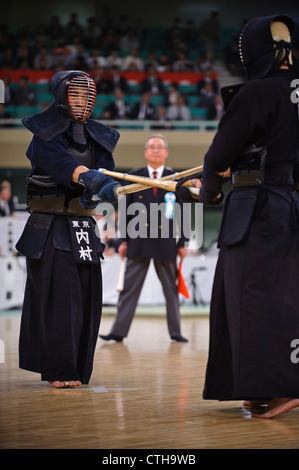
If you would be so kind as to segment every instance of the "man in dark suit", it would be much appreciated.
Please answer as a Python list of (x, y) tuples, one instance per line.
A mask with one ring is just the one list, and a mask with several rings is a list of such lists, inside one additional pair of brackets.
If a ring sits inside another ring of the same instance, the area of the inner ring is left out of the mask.
[(147, 69), (147, 76), (143, 81), (141, 85), (141, 93), (150, 93), (153, 95), (164, 95), (165, 91), (164, 89), (164, 85), (161, 79), (156, 75), (156, 71), (154, 66), (150, 64)]
[(110, 68), (111, 75), (110, 79), (107, 81), (108, 89), (108, 93), (115, 93), (115, 91), (120, 90), (125, 94), (128, 93), (128, 86), (126, 78), (124, 76), (120, 75), (119, 68), (115, 65)]
[(132, 119), (145, 120), (154, 120), (155, 118), (155, 110), (154, 106), (150, 103), (150, 93), (147, 93), (147, 92), (142, 94), (140, 102), (136, 103), (132, 111), (131, 115)]
[(123, 92), (120, 90), (116, 90), (114, 94), (115, 94), (115, 101), (108, 106), (104, 111), (104, 117), (107, 119), (129, 119), (131, 115), (131, 110), (127, 103), (125, 101)]
[[(109, 335), (99, 335), (104, 340), (112, 340), (120, 342), (127, 336), (134, 314), (151, 259), (153, 260), (156, 271), (163, 288), (166, 304), (168, 330), (172, 340), (180, 342), (189, 341), (181, 335), (179, 303), (177, 281), (177, 255), (182, 259), (188, 254), (185, 245), (187, 241), (182, 229), (182, 222), (180, 232), (176, 238), (176, 227), (178, 220), (175, 216), (168, 220), (168, 236), (163, 235), (163, 219), (162, 214), (158, 222), (151, 214), (151, 207), (163, 203), (167, 194), (173, 197), (173, 194), (159, 188), (150, 188), (142, 191), (126, 195), (126, 204), (127, 208), (133, 204), (138, 204), (139, 209), (142, 202), (142, 211), (146, 216), (139, 224), (140, 236), (132, 237), (129, 228), (132, 217), (128, 217), (126, 227), (126, 237), (121, 239), (118, 251), (121, 257), (127, 259), (123, 291), (119, 294), (117, 315)], [(130, 173), (152, 178), (158, 178), (173, 173), (170, 169), (165, 167), (165, 161), (168, 155), (168, 145), (166, 139), (161, 134), (155, 134), (146, 141), (145, 148), (145, 157), (148, 163), (147, 167), (132, 172)], [(177, 199), (180, 209), (180, 223), (182, 219), (182, 206), (181, 201)], [(145, 236), (142, 236), (142, 229), (145, 229)], [(141, 227), (144, 219), (146, 227)], [(153, 231), (157, 231), (153, 238)], [(125, 212), (121, 211), (120, 216)]]
[(0, 217), (9, 216), (13, 214), (14, 212), (14, 205), (12, 197), (11, 188), (11, 184), (7, 181), (2, 181), (0, 185)]

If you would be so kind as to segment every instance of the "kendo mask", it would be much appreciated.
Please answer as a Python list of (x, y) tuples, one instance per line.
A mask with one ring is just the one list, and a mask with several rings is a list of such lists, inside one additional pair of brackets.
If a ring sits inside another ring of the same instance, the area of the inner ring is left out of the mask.
[(50, 82), (50, 85), (56, 104), (67, 113), (68, 118), (72, 121), (72, 130), (74, 140), (80, 143), (85, 143), (86, 141), (84, 135), (84, 124), (90, 116), (92, 114), (96, 98), (96, 86), (93, 78), (84, 72), (74, 70), (76, 71), (65, 71), (56, 73), (52, 78)]
[(254, 79), (259, 79), (263, 78), (276, 69), (280, 68), (282, 64), (287, 64), (291, 71), (294, 63), (294, 58), (291, 51), (292, 36), (295, 28), (293, 20), (287, 16), (281, 15), (275, 15), (273, 16), (263, 17), (252, 20), (245, 25), (240, 35), (239, 42), (239, 50), (241, 62), (247, 74), (249, 80)]

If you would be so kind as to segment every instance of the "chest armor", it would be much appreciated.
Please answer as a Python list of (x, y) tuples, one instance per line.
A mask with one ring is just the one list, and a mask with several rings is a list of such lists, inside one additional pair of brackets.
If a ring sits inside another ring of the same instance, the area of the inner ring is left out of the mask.
[[(54, 179), (48, 175), (36, 175), (32, 174), (27, 180), (27, 210), (30, 212), (39, 212), (55, 214), (76, 215), (83, 215), (92, 216), (94, 213), (94, 209), (88, 210), (83, 208), (80, 204), (80, 198), (85, 188), (79, 185), (75, 188), (71, 189), (56, 183)], [(94, 147), (90, 142), (82, 152), (71, 146), (65, 138), (65, 142), (68, 152), (83, 165), (89, 168), (94, 168)]]

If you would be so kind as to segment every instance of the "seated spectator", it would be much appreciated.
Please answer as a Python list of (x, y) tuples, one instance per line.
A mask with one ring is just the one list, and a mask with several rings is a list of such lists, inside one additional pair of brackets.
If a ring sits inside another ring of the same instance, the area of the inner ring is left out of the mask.
[(49, 23), (46, 27), (46, 33), (50, 38), (51, 42), (58, 40), (58, 38), (62, 37), (63, 33), (63, 26), (61, 25), (59, 17), (55, 15), (51, 17)]
[(200, 95), (201, 90), (204, 89), (206, 84), (209, 83), (212, 85), (212, 88), (215, 94), (218, 93), (219, 89), (219, 85), (218, 80), (216, 80), (213, 76), (213, 69), (210, 67), (209, 67), (204, 71), (204, 75), (202, 79), (198, 82), (197, 87), (198, 92)]
[(163, 52), (160, 57), (158, 62), (157, 71), (158, 72), (171, 72), (172, 70), (172, 62), (167, 52)]
[(189, 107), (185, 104), (185, 100), (184, 96), (180, 94), (177, 99), (176, 103), (175, 104), (171, 104), (167, 109), (167, 116), (169, 120), (191, 120), (191, 113)]
[(93, 74), (93, 78), (95, 82), (98, 94), (106, 94), (110, 93), (109, 89), (109, 85), (108, 81), (105, 77), (105, 72), (104, 68), (100, 66), (95, 69)]
[(131, 69), (138, 71), (143, 71), (144, 67), (144, 63), (142, 58), (138, 56), (138, 49), (135, 48), (131, 49), (130, 54), (125, 57), (123, 61), (122, 68), (122, 70), (126, 71), (133, 70)]
[(15, 105), (20, 106), (31, 106), (36, 104), (36, 96), (35, 91), (30, 88), (29, 85), (29, 79), (27, 76), (23, 75), (19, 78), (18, 88), (14, 91), (13, 96), (13, 101)]
[(209, 68), (211, 68), (211, 63), (207, 60), (205, 51), (201, 51), (198, 55), (196, 59), (194, 59), (193, 64), (194, 65), (193, 68), (195, 72), (203, 73), (204, 72)]
[(98, 67), (102, 67), (106, 68), (107, 66), (107, 60), (104, 56), (100, 55), (100, 53), (99, 49), (95, 48), (93, 49), (92, 50), (90, 56), (87, 56), (86, 59), (87, 65), (89, 70), (93, 70)]
[(193, 64), (191, 60), (187, 58), (187, 57), (186, 53), (182, 51), (178, 51), (177, 55), (177, 59), (174, 62), (172, 67), (173, 71), (178, 72), (191, 72), (193, 69)]
[(160, 129), (168, 130), (172, 129), (172, 125), (168, 122), (166, 122), (170, 120), (169, 119), (166, 113), (166, 107), (162, 105), (161, 105), (157, 107), (157, 112), (155, 118), (155, 122), (151, 127), (151, 129), (155, 129), (156, 130)]
[(64, 33), (66, 38), (71, 41), (74, 37), (83, 37), (84, 30), (78, 20), (78, 14), (73, 12), (70, 16), (70, 20), (69, 21), (66, 25), (64, 29)]
[(142, 120), (151, 120), (155, 119), (155, 111), (154, 107), (150, 102), (150, 93), (143, 93), (141, 97), (141, 98), (140, 102), (136, 103), (134, 107), (133, 108), (131, 116), (133, 119)]
[(122, 91), (118, 90), (115, 93), (115, 101), (105, 108), (104, 113), (105, 120), (106, 119), (129, 119), (131, 116), (131, 110), (129, 106), (125, 103), (124, 99), (124, 95)]
[(39, 50), (38, 54), (35, 56), (34, 61), (34, 69), (39, 70), (46, 70), (51, 69), (52, 61), (52, 60), (51, 56), (47, 53), (47, 49), (43, 44)]
[(16, 63), (15, 65), (16, 69), (21, 69), (23, 70), (28, 69), (32, 69), (33, 67), (33, 58), (30, 50), (28, 46), (23, 46), (22, 48), (21, 46), (19, 53), (17, 54)]
[(178, 84), (175, 82), (171, 82), (169, 86), (168, 90), (166, 94), (166, 98), (165, 103), (166, 107), (170, 107), (169, 106), (177, 103), (177, 100), (180, 94), (178, 90)]
[(114, 48), (116, 49), (111, 49), (111, 50), (106, 60), (107, 60), (107, 69), (111, 69), (112, 67), (116, 67), (119, 69), (121, 69), (123, 60), (122, 59), (119, 55), (119, 53), (118, 49)]
[(55, 70), (60, 67), (65, 68), (66, 66), (66, 62), (67, 58), (71, 52), (69, 47), (66, 45), (64, 37), (60, 37), (57, 42), (56, 46), (53, 47), (51, 57), (51, 69)]
[(17, 63), (14, 51), (12, 47), (8, 47), (0, 56), (0, 68), (3, 69), (12, 69), (16, 68), (16, 65)]
[(120, 75), (120, 72), (118, 67), (114, 65), (110, 68), (111, 75), (110, 79), (107, 80), (107, 92), (109, 93), (113, 93), (118, 90), (121, 90), (125, 95), (128, 91), (128, 86), (126, 78)]
[(189, 46), (197, 40), (198, 34), (196, 30), (194, 25), (194, 21), (191, 19), (189, 19), (185, 21), (185, 24), (183, 28), (183, 32), (182, 36), (184, 40)]
[(139, 40), (140, 41), (144, 41), (147, 39), (148, 35), (148, 31), (144, 24), (144, 19), (140, 17), (136, 19), (136, 22), (134, 27), (135, 35)]
[(119, 38), (114, 27), (109, 27), (101, 39), (100, 48), (105, 50), (108, 54), (111, 50), (119, 49)]
[(144, 69), (146, 70), (149, 68), (147, 67), (153, 66), (157, 72), (158, 62), (158, 61), (156, 57), (156, 53), (154, 51), (150, 51), (148, 54), (148, 56), (144, 62)]
[(119, 46), (121, 51), (128, 53), (133, 49), (139, 50), (140, 42), (135, 33), (133, 29), (129, 29), (125, 35), (120, 38)]
[(147, 76), (143, 81), (141, 84), (141, 92), (142, 94), (146, 92), (150, 93), (152, 95), (157, 95), (164, 94), (164, 86), (162, 81), (156, 74), (156, 70), (154, 66), (153, 65), (149, 65), (147, 69)]
[(86, 21), (86, 26), (84, 30), (84, 44), (87, 49), (92, 49), (97, 48), (98, 42), (102, 34), (102, 31), (95, 17), (88, 17)]
[(8, 181), (2, 181), (0, 184), (0, 217), (9, 216), (13, 215), (15, 209), (14, 206), (12, 195), (11, 187), (11, 183)]
[(72, 53), (67, 57), (66, 62), (66, 67), (71, 70), (82, 70), (84, 71), (88, 69), (88, 56), (86, 52), (85, 51), (84, 46), (82, 43), (78, 43), (76, 47), (76, 51)]
[(213, 109), (215, 105), (215, 97), (216, 95), (212, 82), (206, 82), (203, 87), (200, 91), (199, 95), (199, 99), (198, 106), (201, 108), (205, 108), (207, 111), (208, 115), (210, 115), (214, 112)]

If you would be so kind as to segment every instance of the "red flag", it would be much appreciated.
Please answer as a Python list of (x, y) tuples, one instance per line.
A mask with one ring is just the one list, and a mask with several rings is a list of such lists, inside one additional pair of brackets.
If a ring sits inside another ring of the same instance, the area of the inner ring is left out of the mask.
[(179, 265), (178, 272), (178, 292), (184, 296), (184, 297), (189, 298), (190, 296), (189, 292), (184, 279), (182, 271), (182, 260), (181, 260)]

